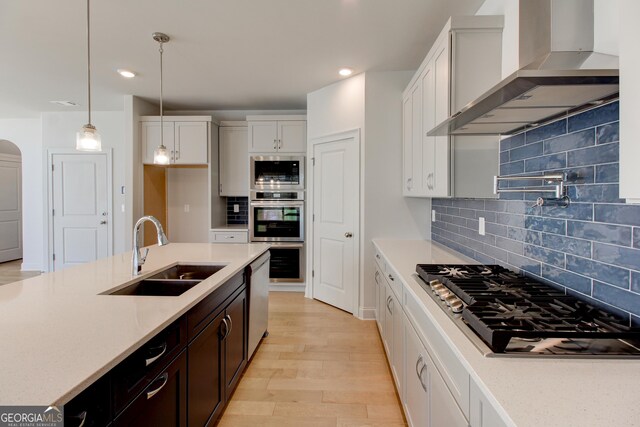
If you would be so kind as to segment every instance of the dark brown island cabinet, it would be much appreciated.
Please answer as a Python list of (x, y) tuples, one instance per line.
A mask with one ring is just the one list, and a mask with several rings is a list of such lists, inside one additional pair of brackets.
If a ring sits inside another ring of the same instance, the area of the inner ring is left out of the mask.
[(171, 324), (68, 403), (64, 405), (65, 426), (102, 427), (148, 426), (159, 427), (197, 427), (215, 425), (235, 388), (247, 364), (248, 324), (247, 271), (242, 271), (230, 279), (185, 314)]

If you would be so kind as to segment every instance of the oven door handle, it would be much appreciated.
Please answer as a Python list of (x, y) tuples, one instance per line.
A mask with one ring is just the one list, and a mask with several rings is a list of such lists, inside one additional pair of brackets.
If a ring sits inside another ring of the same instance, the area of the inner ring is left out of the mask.
[(256, 207), (304, 207), (304, 201), (290, 201), (286, 200), (278, 201), (253, 201), (253, 199), (250, 203), (251, 206)]

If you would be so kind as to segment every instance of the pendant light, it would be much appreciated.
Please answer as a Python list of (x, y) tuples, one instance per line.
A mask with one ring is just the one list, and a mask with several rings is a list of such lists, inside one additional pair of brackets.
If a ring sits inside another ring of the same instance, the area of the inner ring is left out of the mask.
[(170, 159), (168, 151), (164, 144), (164, 140), (163, 136), (164, 132), (163, 121), (163, 50), (163, 44), (169, 42), (170, 37), (163, 33), (157, 32), (152, 35), (154, 40), (159, 43), (160, 63), (160, 146), (155, 149), (153, 163), (160, 165), (166, 165), (170, 164)]
[(101, 151), (101, 138), (95, 127), (91, 123), (91, 73), (90, 50), (90, 0), (87, 0), (87, 80), (88, 88), (87, 92), (88, 98), (88, 123), (84, 125), (76, 135), (76, 150), (81, 151)]

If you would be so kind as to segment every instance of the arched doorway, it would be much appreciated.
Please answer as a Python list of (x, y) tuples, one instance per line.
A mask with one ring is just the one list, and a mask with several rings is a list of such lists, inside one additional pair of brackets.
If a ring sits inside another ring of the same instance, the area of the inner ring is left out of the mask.
[(0, 187), (0, 262), (4, 262), (22, 259), (23, 254), (22, 231), (22, 184), (21, 180), (22, 172), (22, 158), (21, 153), (18, 147), (10, 141), (0, 140), (0, 181), (2, 184)]

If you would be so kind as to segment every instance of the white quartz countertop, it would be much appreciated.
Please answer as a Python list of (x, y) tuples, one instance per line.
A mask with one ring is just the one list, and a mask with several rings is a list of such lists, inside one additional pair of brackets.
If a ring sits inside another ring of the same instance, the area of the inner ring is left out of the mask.
[(374, 240), (374, 244), (400, 276), (405, 287), (416, 296), (425, 311), (470, 373), (472, 380), (476, 382), (506, 421), (521, 427), (532, 426), (563, 426), (640, 426), (640, 360), (610, 359), (578, 359), (503, 357), (486, 357), (480, 352), (418, 284), (415, 269), (417, 263), (478, 263), (437, 243), (426, 241), (388, 240)]
[[(172, 243), (163, 247), (151, 246), (140, 276), (133, 278), (131, 272), (131, 252), (32, 278), (0, 287), (0, 405), (39, 405), (64, 404), (124, 359), (157, 333), (174, 321), (268, 249), (268, 244), (238, 244)], [(185, 264), (227, 264), (224, 268), (179, 296), (130, 296), (101, 294), (178, 263)]]

